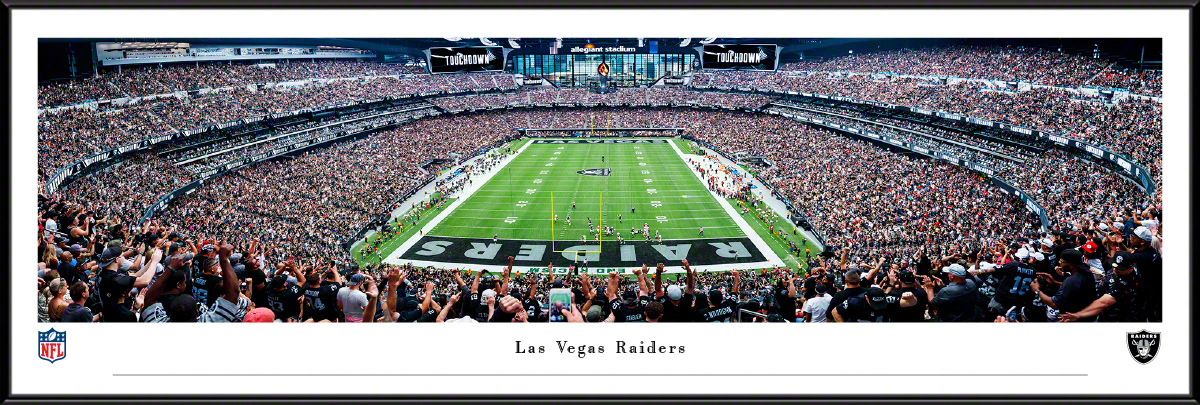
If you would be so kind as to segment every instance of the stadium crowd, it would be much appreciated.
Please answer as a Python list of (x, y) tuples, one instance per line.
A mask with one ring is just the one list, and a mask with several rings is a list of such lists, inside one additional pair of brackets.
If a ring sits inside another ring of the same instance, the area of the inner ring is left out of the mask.
[[(962, 167), (887, 151), (871, 144), (781, 117), (744, 112), (685, 108), (621, 108), (604, 106), (670, 103), (760, 108), (772, 97), (673, 89), (625, 89), (604, 96), (581, 90), (527, 90), (432, 99), (433, 104), (446, 110), (520, 104), (597, 103), (595, 108), (537, 108), (436, 116), (290, 158), (265, 162), (214, 177), (142, 223), (141, 215), (164, 194), (193, 181), (193, 173), (172, 163), (182, 156), (145, 151), (90, 172), (51, 195), (39, 194), (39, 318), (47, 321), (162, 322), (557, 321), (879, 321), (1161, 321), (1161, 196), (1156, 203), (1104, 165), (1058, 149), (1037, 155), (1013, 147), (999, 148), (1017, 159), (978, 156), (997, 161), (998, 176), (1032, 195), (1046, 209), (1052, 228), (1043, 233), (1023, 202)], [(711, 273), (692, 270), (664, 276), (648, 266), (632, 276), (579, 273), (514, 275), (389, 265), (359, 266), (344, 248), (353, 232), (371, 219), (398, 208), (398, 201), (435, 177), (434, 159), (473, 156), (514, 136), (518, 128), (589, 128), (601, 125), (614, 127), (675, 128), (724, 152), (768, 157), (775, 165), (757, 176), (806, 213), (829, 246), (826, 255), (805, 254), (807, 269)], [(60, 167), (100, 151), (150, 136), (269, 113), (395, 95), (515, 88), (510, 77), (497, 74), (465, 74), (340, 81), (291, 89), (227, 90), (182, 99), (166, 98), (103, 111), (69, 110), (39, 115), (39, 183)], [(875, 81), (865, 77), (745, 72), (702, 72), (692, 79), (700, 84), (774, 87), (941, 109), (1063, 132), (1113, 148), (1161, 170), (1161, 104), (1128, 100), (1113, 106), (1073, 99), (1057, 90), (1034, 90), (1015, 95), (965, 86), (922, 86), (915, 80)], [(388, 71), (381, 64), (347, 67), (331, 63), (292, 68), (276, 76), (241, 68), (225, 78), (219, 65), (152, 74), (135, 70), (104, 83), (125, 93), (261, 82), (262, 78), (353, 77)], [(922, 132), (924, 136), (852, 119), (864, 116), (843, 109), (837, 122), (883, 131), (918, 143), (969, 153), (931, 136), (993, 148), (986, 140), (898, 119), (881, 123)], [(1048, 75), (1066, 83), (1105, 68), (1067, 61), (1055, 69), (1012, 72), (977, 70), (972, 74)], [(109, 96), (94, 81), (45, 88), (46, 100)], [(904, 69), (906, 65), (883, 58), (838, 69)], [(560, 308), (546, 299), (549, 288), (573, 288), (572, 302)], [(963, 50), (954, 62), (985, 61), (978, 50)], [(1019, 60), (1055, 57), (1013, 52)]]
[(877, 80), (868, 75), (847, 76), (817, 73), (800, 77), (781, 72), (704, 71), (693, 75), (692, 84), (698, 86), (734, 86), (750, 82), (757, 87), (797, 91), (903, 105), (961, 114), (966, 116), (1006, 122), (1051, 133), (1058, 133), (1100, 145), (1142, 164), (1159, 180), (1161, 169), (1162, 143), (1161, 104), (1155, 101), (1128, 99), (1115, 104), (1078, 100), (1071, 91), (1038, 88), (1018, 93), (981, 88), (979, 84), (930, 85), (911, 79)]
[(407, 66), (370, 62), (336, 60), (306, 61), (291, 61), (286, 59), (269, 67), (261, 67), (257, 64), (212, 63), (124, 66), (118, 72), (115, 68), (85, 80), (69, 81), (39, 85), (39, 109), (126, 97), (136, 97), (207, 88), (221, 88), (262, 83), (272, 83), (312, 79), (326, 79), (423, 74), (423, 69)]
[(1137, 94), (1161, 95), (1161, 70), (1114, 69), (1111, 62), (1082, 55), (1031, 47), (1007, 46), (955, 46), (945, 47), (895, 50), (891, 51), (853, 54), (825, 60), (784, 64), (780, 69), (795, 71), (836, 71), (927, 76), (951, 76), (965, 78), (1012, 81), (1026, 81), (1038, 84), (1070, 87), (1091, 86), (1125, 89)]

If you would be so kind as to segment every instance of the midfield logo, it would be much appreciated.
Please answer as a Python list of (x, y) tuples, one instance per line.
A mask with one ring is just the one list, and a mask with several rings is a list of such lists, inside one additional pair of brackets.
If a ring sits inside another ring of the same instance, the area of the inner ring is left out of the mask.
[(594, 168), (592, 169), (585, 169), (577, 171), (577, 174), (592, 176), (608, 176), (611, 174), (611, 170), (607, 168)]
[(1161, 333), (1149, 332), (1144, 329), (1138, 332), (1127, 333), (1127, 342), (1130, 353), (1134, 360), (1142, 364), (1146, 364), (1153, 360), (1159, 350)]
[(51, 363), (65, 358), (65, 343), (66, 339), (65, 332), (57, 331), (53, 328), (45, 332), (38, 332), (38, 342), (39, 346), (38, 350), (39, 358), (47, 361)]

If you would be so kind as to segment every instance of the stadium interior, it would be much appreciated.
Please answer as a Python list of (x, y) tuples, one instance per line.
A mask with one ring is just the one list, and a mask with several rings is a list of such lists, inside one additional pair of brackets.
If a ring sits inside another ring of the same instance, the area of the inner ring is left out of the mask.
[[(534, 38), (180, 38), (145, 40), (94, 38), (40, 40), (38, 98), (39, 320), (121, 322), (546, 322), (874, 322), (1161, 322), (1163, 165), (1161, 40), (1138, 39)], [(560, 241), (580, 242), (607, 250), (583, 262), (587, 248), (563, 253)], [(546, 255), (530, 256), (535, 233), (553, 242)], [(424, 260), (413, 255), (432, 247), (451, 252)], [(555, 289), (571, 289), (570, 302), (551, 302)], [(473, 241), (457, 252), (454, 238)], [(597, 142), (552, 144), (552, 139)]]

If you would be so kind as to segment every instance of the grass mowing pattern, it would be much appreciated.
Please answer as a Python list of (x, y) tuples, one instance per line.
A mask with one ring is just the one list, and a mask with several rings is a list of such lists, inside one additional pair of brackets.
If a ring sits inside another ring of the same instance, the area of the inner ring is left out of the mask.
[[(665, 240), (746, 236), (670, 146), (666, 142), (649, 144), (537, 144), (531, 145), (465, 201), (450, 215), (428, 233), (439, 236), (536, 240), (552, 240), (577, 243), (585, 234), (590, 244), (594, 239), (588, 228), (588, 217), (596, 225), (611, 226), (628, 240), (630, 228), (641, 229), (644, 223), (649, 223), (651, 236), (658, 229)], [(610, 176), (579, 175), (580, 170), (610, 168)], [(558, 222), (553, 224), (553, 212), (558, 215)], [(704, 227), (704, 235), (699, 235), (699, 227)], [(602, 241), (616, 238), (602, 236)], [(569, 214), (572, 222), (568, 225), (566, 219)]]

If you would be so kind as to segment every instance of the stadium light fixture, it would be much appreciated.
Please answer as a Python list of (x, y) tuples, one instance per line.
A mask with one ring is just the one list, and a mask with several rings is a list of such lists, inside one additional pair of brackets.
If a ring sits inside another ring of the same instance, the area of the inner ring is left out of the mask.
[(479, 39), (484, 46), (496, 46), (498, 45), (494, 42), (488, 39), (489, 38), (480, 37)]
[(517, 49), (522, 48), (516, 40), (521, 38), (509, 38), (508, 41), (509, 46), (510, 44), (510, 48)]
[(699, 42), (701, 45), (705, 45), (709, 44), (713, 42), (718, 38), (715, 37), (711, 37), (703, 39)]
[(691, 41), (691, 38), (684, 38), (680, 44), (679, 46), (681, 47), (685, 47), (689, 45)]
[(463, 39), (460, 37), (445, 37), (444, 39), (448, 41), (455, 42), (461, 41)]
[(557, 37), (555, 43), (555, 48), (562, 48), (562, 39), (561, 37)]
[(637, 38), (638, 42), (638, 47), (644, 47), (645, 45), (645, 38)]

